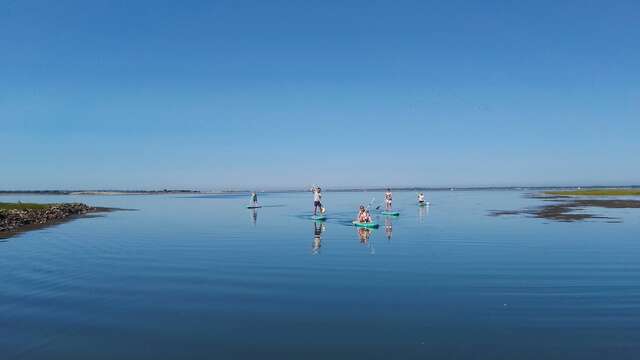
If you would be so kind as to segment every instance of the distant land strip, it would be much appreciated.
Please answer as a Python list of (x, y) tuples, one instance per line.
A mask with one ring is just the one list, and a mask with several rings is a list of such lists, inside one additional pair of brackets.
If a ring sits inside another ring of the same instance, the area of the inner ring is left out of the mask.
[[(601, 186), (485, 186), (463, 187), (440, 187), (414, 186), (390, 187), (395, 191), (463, 191), (486, 190), (505, 190), (544, 191), (549, 194), (558, 195), (607, 195), (605, 191), (613, 195), (640, 195), (640, 185), (612, 186)], [(259, 186), (253, 189), (205, 190), (179, 189), (145, 190), (108, 190), (104, 189), (92, 190), (0, 190), (0, 195), (28, 194), (37, 195), (147, 195), (170, 194), (206, 194), (247, 193), (253, 191), (272, 193), (306, 192), (310, 189), (263, 189)], [(326, 192), (361, 192), (385, 191), (388, 187), (331, 187), (327, 186), (322, 188)]]
[(196, 190), (171, 190), (165, 189), (167, 190), (0, 190), (0, 195), (15, 194), (49, 195), (142, 195), (165, 194), (187, 194), (191, 193), (198, 194), (203, 192)]
[(589, 189), (566, 190), (554, 191), (545, 191), (544, 193), (549, 195), (568, 196), (640, 196), (640, 188), (602, 188), (604, 189), (596, 188), (591, 188)]

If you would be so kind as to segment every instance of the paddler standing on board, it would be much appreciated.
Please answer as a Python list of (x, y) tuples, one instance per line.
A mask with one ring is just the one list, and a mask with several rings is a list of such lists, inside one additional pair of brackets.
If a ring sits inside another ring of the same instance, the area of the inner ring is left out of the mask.
[(385, 210), (387, 211), (391, 211), (392, 209), (392, 193), (390, 188), (387, 188), (387, 190), (384, 196), (385, 196)]
[(419, 205), (425, 205), (425, 196), (423, 192), (420, 192), (418, 195), (418, 201)]
[(320, 210), (321, 214), (325, 214), (325, 209), (322, 205), (321, 200), (322, 196), (321, 189), (319, 186), (314, 185), (311, 189), (313, 193), (314, 204), (314, 208), (313, 215), (317, 215), (317, 211)]
[(252, 206), (257, 206), (258, 201), (257, 194), (255, 191), (251, 193), (250, 201)]

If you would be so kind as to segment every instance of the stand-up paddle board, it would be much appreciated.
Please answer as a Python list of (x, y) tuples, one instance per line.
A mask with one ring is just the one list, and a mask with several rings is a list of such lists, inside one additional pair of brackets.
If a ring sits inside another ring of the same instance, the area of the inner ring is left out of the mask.
[(247, 205), (246, 208), (249, 209), (255, 209), (260, 208), (263, 206), (259, 205)]
[(397, 211), (382, 211), (381, 214), (384, 215), (394, 216), (398, 216), (401, 214)]
[(374, 222), (362, 223), (364, 222), (352, 221), (353, 225), (357, 227), (373, 228), (377, 228), (380, 226), (376, 223)]
[(313, 220), (326, 220), (326, 216), (324, 215), (312, 215), (311, 218)]

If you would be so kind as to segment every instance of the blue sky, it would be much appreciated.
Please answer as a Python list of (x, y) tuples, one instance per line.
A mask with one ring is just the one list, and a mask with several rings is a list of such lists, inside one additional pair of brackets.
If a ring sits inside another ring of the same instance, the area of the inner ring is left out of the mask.
[(0, 13), (0, 148), (3, 154), (0, 189), (193, 188), (205, 189), (303, 187), (315, 183), (330, 186), (424, 185), (429, 186), (639, 184), (640, 170), (635, 159), (640, 150), (640, 36), (639, 1), (205, 1), (7, 1)]

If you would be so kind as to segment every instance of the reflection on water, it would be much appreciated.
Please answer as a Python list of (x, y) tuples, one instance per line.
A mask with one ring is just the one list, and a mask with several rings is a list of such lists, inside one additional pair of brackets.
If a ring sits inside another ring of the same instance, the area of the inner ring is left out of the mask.
[(429, 210), (429, 206), (418, 206), (418, 218), (420, 223), (423, 223), (425, 219), (428, 214)]
[(250, 216), (252, 224), (255, 226), (257, 222), (257, 217), (258, 209), (254, 208), (252, 209), (250, 209)]
[[(247, 211), (245, 197), (105, 196), (31, 196), (29, 202), (82, 202), (96, 206), (140, 209), (134, 212), (111, 212), (100, 218), (86, 218), (15, 236), (0, 246), (0, 359), (196, 359), (255, 359), (257, 355), (268, 358), (341, 359), (480, 359), (635, 359), (640, 351), (640, 242), (640, 219), (637, 212), (611, 209), (605, 214), (623, 218), (624, 223), (545, 223), (537, 219), (486, 216), (490, 209), (524, 208), (541, 204), (517, 191), (440, 191), (428, 196), (438, 208), (420, 207), (416, 213), (415, 192), (394, 192), (402, 217), (377, 217), (378, 230), (353, 227), (354, 209), (362, 202), (363, 192), (329, 192), (325, 200), (332, 211), (326, 223), (309, 220), (309, 193), (273, 193), (264, 195), (275, 205)], [(1, 201), (25, 201), (25, 196), (1, 197)]]
[(319, 254), (321, 246), (321, 237), (322, 233), (326, 230), (325, 223), (323, 222), (317, 221), (313, 221), (314, 231), (314, 235), (312, 245), (312, 254), (315, 255)]
[(392, 236), (393, 229), (393, 225), (391, 217), (385, 217), (384, 222), (384, 226), (385, 234), (388, 240), (391, 240)]
[(371, 234), (371, 230), (367, 228), (357, 227), (356, 226), (357, 233), (359, 237), (361, 243), (366, 245), (367, 243), (368, 245), (368, 241)]
[(374, 232), (375, 230), (367, 228), (357, 227), (356, 227), (359, 240), (361, 244), (367, 246), (369, 249), (370, 254), (375, 254), (374, 241), (372, 237), (371, 236)]

